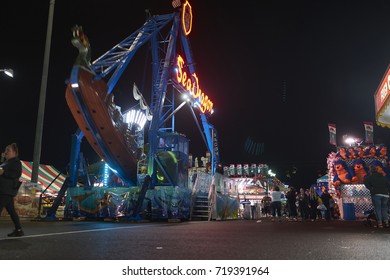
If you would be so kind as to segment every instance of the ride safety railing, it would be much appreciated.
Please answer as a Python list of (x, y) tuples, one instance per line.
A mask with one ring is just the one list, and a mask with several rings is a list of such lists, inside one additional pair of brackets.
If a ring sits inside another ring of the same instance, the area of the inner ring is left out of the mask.
[(208, 196), (209, 206), (208, 221), (211, 221), (214, 216), (215, 218), (216, 214), (216, 189), (215, 182), (215, 178), (214, 176), (211, 184), (210, 184)]

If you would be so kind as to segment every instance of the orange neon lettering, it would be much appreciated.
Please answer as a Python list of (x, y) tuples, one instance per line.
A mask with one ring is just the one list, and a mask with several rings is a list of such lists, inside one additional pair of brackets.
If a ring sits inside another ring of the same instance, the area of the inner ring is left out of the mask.
[(207, 111), (211, 113), (213, 108), (213, 103), (209, 98), (208, 96), (203, 93), (199, 86), (199, 80), (196, 74), (197, 73), (192, 73), (193, 81), (183, 69), (184, 65), (184, 59), (179, 55), (177, 59), (177, 65), (178, 67), (176, 76), (177, 80), (178, 83), (182, 85), (185, 89), (189, 91), (194, 99), (198, 99), (200, 104), (199, 108), (201, 111), (203, 113)]
[(177, 79), (178, 83), (182, 83), (181, 82), (183, 78), (183, 72), (182, 72), (184, 61), (179, 55), (177, 62), (178, 69), (177, 72)]
[(186, 85), (187, 79), (187, 73), (185, 72), (184, 71), (183, 76), (182, 84), (185, 88)]
[(192, 8), (190, 4), (186, 1), (183, 6), (182, 18), (181, 18), (183, 29), (184, 32), (186, 36), (191, 32), (192, 26), (192, 19), (193, 17), (192, 12)]
[(187, 80), (186, 88), (188, 91), (192, 91), (192, 84), (190, 79)]
[(201, 92), (200, 87), (199, 89), (198, 78), (195, 72), (193, 75), (193, 76), (195, 80), (195, 82), (193, 88), (192, 94), (195, 99), (199, 97)]

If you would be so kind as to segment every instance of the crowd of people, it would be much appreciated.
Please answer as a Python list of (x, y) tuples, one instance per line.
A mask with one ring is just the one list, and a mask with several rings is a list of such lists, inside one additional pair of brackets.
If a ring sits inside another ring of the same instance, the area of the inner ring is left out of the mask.
[[(341, 218), (338, 205), (335, 198), (331, 195), (326, 187), (322, 187), (321, 192), (317, 192), (316, 187), (313, 186), (307, 189), (303, 188), (296, 190), (291, 186), (286, 193), (281, 192), (279, 187), (275, 187), (263, 197), (259, 206), (261, 210), (261, 217), (272, 217), (272, 221), (278, 220), (281, 221), (283, 216), (292, 221), (315, 221), (319, 219), (327, 221)], [(389, 228), (389, 219), (390, 201), (389, 197), (390, 191), (390, 182), (388, 178), (382, 174), (375, 165), (371, 165), (369, 174), (364, 178), (364, 185), (370, 192), (372, 204), (376, 220), (376, 226), (379, 228)]]
[[(266, 193), (260, 204), (262, 216), (265, 217), (271, 216), (273, 221), (277, 218), (281, 220), (283, 215), (293, 221), (304, 220), (314, 221), (318, 219), (327, 220), (339, 219), (340, 215), (339, 210), (335, 200), (332, 195), (331, 196), (326, 188), (322, 188), (322, 192), (320, 196), (314, 187), (311, 187), (307, 189), (301, 188), (297, 191), (291, 186), (285, 194), (280, 191), (279, 187), (275, 187), (270, 193)], [(285, 199), (282, 201), (283, 195)]]

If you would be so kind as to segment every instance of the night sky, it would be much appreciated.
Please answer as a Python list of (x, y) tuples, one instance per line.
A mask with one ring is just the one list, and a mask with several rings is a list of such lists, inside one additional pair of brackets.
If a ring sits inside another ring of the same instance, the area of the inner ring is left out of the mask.
[[(214, 100), (215, 114), (208, 119), (218, 131), (221, 162), (225, 165), (233, 163), (267, 163), (282, 181), (288, 169), (298, 168), (293, 183), (297, 186), (308, 186), (316, 181), (317, 176), (326, 172), (326, 159), (329, 153), (337, 150), (329, 142), (328, 122), (336, 124), (338, 145), (344, 145), (341, 138), (347, 134), (364, 140), (364, 121), (374, 122), (374, 143), (389, 145), (390, 129), (378, 127), (375, 122), (374, 94), (390, 62), (390, 38), (388, 34), (390, 7), (383, 1), (243, 1), (196, 1), (191, 2), (194, 16), (192, 32), (189, 37), (198, 75), (203, 91)], [(71, 137), (78, 129), (65, 100), (65, 85), (78, 51), (71, 45), (71, 26), (81, 24), (92, 45), (92, 60), (98, 58), (143, 25), (146, 19), (145, 8), (153, 14), (173, 13), (170, 0), (128, 1), (57, 0), (55, 5), (42, 144), (41, 163), (51, 164), (65, 173), (70, 154)], [(0, 73), (1, 111), (1, 127), (0, 146), (3, 147), (11, 142), (18, 142), (21, 160), (32, 161), (38, 105), (41, 84), (49, 4), (49, 0), (20, 2), (5, 0), (0, 11), (1, 39), (0, 68), (12, 68), (16, 74), (13, 80)], [(194, 157), (202, 157), (207, 150), (188, 108), (183, 110), (176, 116), (177, 130), (190, 138), (190, 150)], [(114, 92), (123, 108), (132, 97), (132, 86), (137, 74), (124, 76)], [(88, 162), (93, 163), (99, 160), (85, 139), (81, 148)], [(264, 145), (264, 153), (256, 155), (249, 154), (245, 148), (248, 141)], [(140, 73), (144, 71), (144, 60), (140, 58), (131, 65)]]

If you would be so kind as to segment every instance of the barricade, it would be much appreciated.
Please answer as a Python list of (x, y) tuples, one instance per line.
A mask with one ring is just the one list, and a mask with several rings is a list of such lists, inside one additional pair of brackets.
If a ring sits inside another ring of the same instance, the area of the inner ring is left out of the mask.
[(356, 220), (355, 209), (355, 204), (353, 203), (343, 203), (343, 206), (344, 220)]

